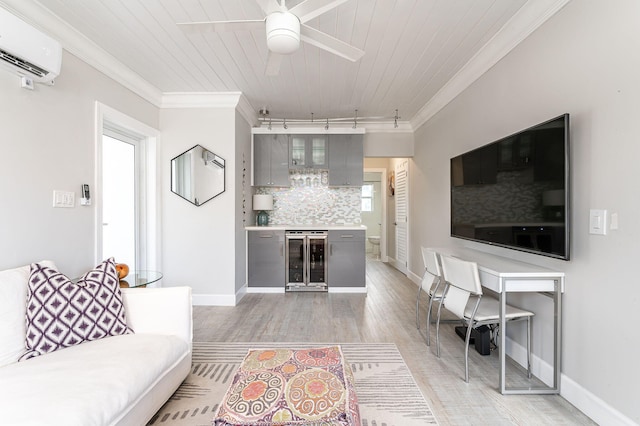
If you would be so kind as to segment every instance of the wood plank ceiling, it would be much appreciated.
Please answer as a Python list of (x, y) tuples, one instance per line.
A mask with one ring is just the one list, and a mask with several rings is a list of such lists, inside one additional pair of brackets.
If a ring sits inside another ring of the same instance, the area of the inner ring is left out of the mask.
[[(508, 21), (528, 0), (350, 0), (310, 21), (309, 25), (364, 50), (364, 58), (353, 63), (303, 42), (299, 51), (284, 58), (278, 77), (267, 77), (264, 72), (267, 58), (266, 38), (263, 31), (189, 34), (176, 26), (176, 22), (221, 20), (263, 19), (265, 15), (254, 0), (37, 0), (40, 4), (66, 22), (162, 92), (242, 92), (256, 111), (262, 107), (268, 108), (273, 116), (299, 119), (333, 117), (352, 117), (356, 108), (359, 116), (392, 116), (397, 107), (406, 120), (411, 119)], [(286, 5), (290, 8), (302, 0), (289, 0)]]

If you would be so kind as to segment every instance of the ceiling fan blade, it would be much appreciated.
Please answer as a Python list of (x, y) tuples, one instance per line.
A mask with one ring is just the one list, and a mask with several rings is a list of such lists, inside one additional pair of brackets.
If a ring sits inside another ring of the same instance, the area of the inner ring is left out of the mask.
[(209, 32), (241, 31), (264, 30), (265, 20), (238, 20), (236, 21), (213, 21), (177, 23), (178, 26), (186, 32), (196, 33)]
[(266, 76), (278, 76), (280, 68), (283, 57), (283, 55), (277, 54), (269, 51), (267, 61), (265, 72)]
[(298, 17), (301, 23), (304, 23), (336, 7), (349, 0), (306, 0), (301, 3), (288, 10)]
[(278, 0), (256, 0), (256, 1), (265, 14), (266, 15), (268, 15), (273, 12), (278, 11), (282, 11), (283, 9), (280, 4)]
[(358, 61), (365, 53), (365, 52), (359, 49), (333, 37), (323, 32), (317, 30), (306, 25), (301, 25), (301, 40), (322, 49), (354, 62)]

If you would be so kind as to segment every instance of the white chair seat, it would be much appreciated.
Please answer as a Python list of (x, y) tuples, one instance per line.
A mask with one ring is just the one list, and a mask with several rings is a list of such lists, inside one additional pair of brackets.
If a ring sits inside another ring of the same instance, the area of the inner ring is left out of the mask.
[[(439, 356), (439, 330), (441, 309), (444, 305), (447, 310), (467, 323), (468, 329), (465, 340), (465, 382), (469, 382), (469, 364), (468, 355), (471, 330), (481, 325), (500, 323), (500, 301), (491, 297), (483, 297), (482, 287), (476, 263), (448, 256), (440, 256), (442, 267), (443, 277), (446, 283), (445, 296), (440, 299), (436, 324), (437, 350), (437, 356)], [(531, 376), (530, 360), (531, 354), (530, 350), (531, 320), (535, 313), (509, 305), (505, 305), (504, 320), (509, 321), (522, 319), (527, 321), (527, 362), (526, 367), (529, 378)]]
[[(479, 322), (499, 322), (499, 300), (491, 297), (483, 296), (481, 300), (475, 315), (474, 321)], [(529, 317), (534, 316), (534, 312), (527, 311), (507, 304), (505, 319), (510, 320), (517, 318)], [(466, 320), (470, 319), (477, 299), (476, 297), (471, 297), (468, 302), (464, 313)]]

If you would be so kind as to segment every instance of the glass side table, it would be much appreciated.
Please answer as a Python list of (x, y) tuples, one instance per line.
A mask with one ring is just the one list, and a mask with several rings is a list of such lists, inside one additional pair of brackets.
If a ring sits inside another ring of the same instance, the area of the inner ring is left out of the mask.
[(131, 271), (127, 276), (120, 280), (120, 288), (143, 288), (150, 284), (154, 283), (158, 281), (163, 277), (162, 273), (158, 271), (146, 270), (139, 270), (135, 271)]

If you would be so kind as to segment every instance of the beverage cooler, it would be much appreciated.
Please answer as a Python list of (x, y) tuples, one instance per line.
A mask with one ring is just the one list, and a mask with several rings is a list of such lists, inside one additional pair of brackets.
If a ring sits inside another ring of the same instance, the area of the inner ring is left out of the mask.
[(286, 244), (286, 291), (327, 291), (327, 261), (325, 255), (327, 252), (327, 231), (287, 231), (285, 236)]

